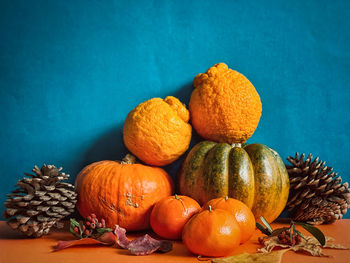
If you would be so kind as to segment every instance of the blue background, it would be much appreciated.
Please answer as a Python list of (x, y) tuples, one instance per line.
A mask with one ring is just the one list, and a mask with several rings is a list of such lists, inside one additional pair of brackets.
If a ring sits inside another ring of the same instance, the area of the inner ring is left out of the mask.
[[(0, 141), (0, 203), (5, 202), (5, 194), (12, 190), (17, 180), (23, 177), (23, 173), (31, 170), (33, 165), (52, 164), (64, 167), (64, 171), (71, 174), (72, 183), (81, 168), (89, 163), (104, 159), (121, 159), (127, 151), (123, 145), (122, 130), (123, 122), (128, 112), (140, 103), (153, 97), (162, 97), (174, 95), (188, 105), (194, 76), (218, 62), (225, 62), (232, 68), (244, 74), (255, 86), (264, 105), (259, 127), (249, 142), (261, 142), (277, 150), (284, 159), (297, 151), (316, 154), (337, 170), (345, 182), (350, 180), (349, 170), (350, 128), (350, 35), (349, 26), (350, 1), (303, 0), (280, 1), (96, 1), (0, 0), (0, 106), (1, 118)], [(166, 168), (174, 176), (180, 161)]]

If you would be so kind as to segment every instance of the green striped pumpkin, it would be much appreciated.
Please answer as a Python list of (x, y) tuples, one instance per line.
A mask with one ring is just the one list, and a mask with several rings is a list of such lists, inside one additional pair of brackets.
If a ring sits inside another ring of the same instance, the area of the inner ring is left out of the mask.
[(183, 163), (179, 175), (179, 189), (181, 194), (189, 196), (198, 201), (201, 205), (212, 199), (220, 197), (228, 196), (242, 201), (250, 208), (258, 221), (262, 215), (270, 222), (276, 219), (285, 207), (288, 198), (289, 190), (289, 178), (284, 164), (277, 152), (270, 148), (262, 144), (254, 144), (244, 145), (242, 148), (240, 144), (230, 145), (226, 143), (218, 143), (210, 141), (203, 141), (192, 148)]

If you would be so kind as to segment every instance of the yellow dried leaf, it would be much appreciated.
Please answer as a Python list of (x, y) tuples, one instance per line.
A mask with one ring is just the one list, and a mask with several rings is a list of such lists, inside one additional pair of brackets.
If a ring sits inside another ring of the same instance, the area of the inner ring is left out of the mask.
[(281, 261), (282, 255), (289, 249), (283, 249), (285, 250), (280, 250), (268, 253), (263, 253), (251, 254), (245, 253), (237, 255), (224, 258), (219, 258), (211, 259), (212, 263), (239, 263), (243, 262), (248, 263), (280, 263)]
[(288, 248), (296, 252), (299, 251), (305, 252), (313, 256), (322, 256), (326, 257), (329, 255), (323, 254), (322, 248), (344, 249), (350, 249), (343, 246), (336, 244), (329, 243), (329, 241), (334, 240), (331, 238), (327, 237), (325, 246), (321, 246), (317, 239), (311, 236), (306, 236), (305, 238), (306, 240), (303, 239), (299, 244), (292, 246), (284, 244), (280, 244), (278, 238), (279, 237), (273, 236), (275, 237), (268, 238), (264, 240), (264, 247), (258, 249), (258, 251), (264, 253), (268, 253), (272, 251), (276, 248)]

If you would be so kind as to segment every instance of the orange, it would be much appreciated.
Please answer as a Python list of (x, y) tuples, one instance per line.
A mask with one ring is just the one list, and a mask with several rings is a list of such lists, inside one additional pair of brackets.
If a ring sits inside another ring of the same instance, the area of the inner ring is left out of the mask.
[(188, 249), (193, 253), (199, 255), (213, 257), (221, 257), (230, 255), (240, 243), (241, 235), (241, 230), (233, 214), (225, 210), (219, 209), (213, 209), (209, 206), (207, 209), (195, 215), (188, 221), (183, 230), (182, 236), (183, 242)]
[(252, 212), (247, 205), (237, 199), (225, 197), (226, 198), (219, 198), (213, 199), (203, 206), (203, 209), (207, 209), (210, 205), (214, 209), (222, 209), (231, 212), (235, 217), (241, 230), (241, 243), (243, 243), (250, 239), (255, 232), (256, 224), (255, 218)]
[(177, 159), (188, 149), (191, 138), (192, 129), (189, 123), (189, 113), (185, 106), (175, 97), (169, 96), (164, 99), (158, 98), (154, 98), (146, 101), (140, 104), (129, 113), (124, 123), (123, 132), (124, 143), (129, 150), (142, 161), (150, 165), (161, 166), (169, 164)]
[(200, 205), (193, 199), (186, 196), (177, 195), (164, 198), (155, 204), (152, 210), (150, 219), (150, 223), (153, 230), (156, 233), (160, 236), (167, 239), (181, 239), (181, 236), (183, 228), (186, 223), (193, 215), (201, 210)]
[(219, 63), (208, 69), (206, 73), (201, 73), (196, 76), (193, 82), (195, 88), (192, 93), (189, 106), (192, 124), (199, 135), (206, 139), (218, 142), (235, 143), (241, 143), (246, 141), (253, 134), (256, 129), (260, 119), (262, 109), (262, 105), (258, 94), (254, 87), (246, 77), (238, 72), (228, 68), (225, 63)]

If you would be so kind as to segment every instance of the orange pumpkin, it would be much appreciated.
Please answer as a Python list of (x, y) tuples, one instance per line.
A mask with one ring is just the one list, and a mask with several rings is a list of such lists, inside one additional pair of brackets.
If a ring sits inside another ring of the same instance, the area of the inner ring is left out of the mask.
[(241, 230), (233, 214), (225, 210), (219, 209), (212, 209), (210, 205), (207, 209), (195, 215), (188, 221), (183, 230), (182, 237), (183, 242), (188, 249), (194, 254), (212, 257), (218, 257), (230, 255), (234, 250), (235, 248), (239, 246), (241, 238)]
[(198, 212), (201, 208), (199, 204), (193, 199), (186, 196), (182, 196), (177, 195), (173, 196), (167, 197), (156, 203), (152, 211), (150, 219), (150, 223), (153, 230), (156, 233), (160, 236), (167, 239), (181, 239), (182, 230), (184, 226), (191, 216)]
[(222, 209), (231, 212), (235, 217), (241, 230), (241, 243), (245, 242), (251, 238), (255, 231), (256, 223), (255, 218), (252, 212), (247, 205), (237, 199), (225, 197), (226, 198), (217, 198), (211, 200), (202, 207), (207, 210), (210, 205), (214, 209)]
[(78, 194), (78, 198), (77, 207), (81, 215), (85, 217), (92, 213), (96, 214), (97, 218), (104, 218), (106, 222), (107, 227), (114, 228), (116, 224), (128, 230), (141, 230), (149, 228), (150, 213), (154, 204), (163, 198), (172, 194), (173, 188), (173, 183), (171, 178), (163, 169), (135, 163), (135, 159), (132, 155), (127, 155), (122, 162), (116, 161), (100, 161), (89, 165), (82, 170), (77, 177), (76, 182), (76, 187)]

